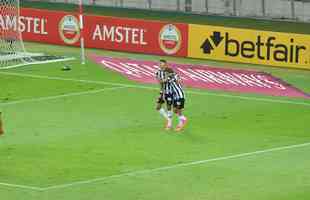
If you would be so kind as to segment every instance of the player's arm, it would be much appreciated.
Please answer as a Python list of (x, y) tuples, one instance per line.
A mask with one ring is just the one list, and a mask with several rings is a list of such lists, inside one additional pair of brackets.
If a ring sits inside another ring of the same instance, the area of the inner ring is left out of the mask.
[(160, 95), (162, 96), (164, 92), (164, 83), (160, 78), (159, 80), (158, 73), (156, 73), (155, 77), (156, 75), (156, 79), (159, 83), (160, 89)]
[(182, 86), (183, 86), (182, 80), (180, 76), (177, 74), (175, 74), (175, 78), (178, 83)]
[(177, 73), (173, 72), (170, 77), (171, 81), (173, 81), (179, 83), (182, 87), (183, 83), (182, 85), (182, 79), (181, 78)]
[(163, 93), (164, 91), (164, 82), (160, 82), (160, 92)]
[(168, 74), (167, 78), (169, 79), (167, 81), (171, 82), (175, 82), (173, 81), (180, 83), (181, 83), (181, 79), (179, 75), (171, 68), (168, 68), (167, 70)]

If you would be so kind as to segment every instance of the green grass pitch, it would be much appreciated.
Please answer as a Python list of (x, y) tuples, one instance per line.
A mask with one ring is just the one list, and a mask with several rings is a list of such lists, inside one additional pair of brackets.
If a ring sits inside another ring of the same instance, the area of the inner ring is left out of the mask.
[[(78, 60), (66, 62), (72, 67), (72, 71), (61, 71), (63, 63), (44, 64), (0, 71), (0, 108), (3, 112), (6, 134), (0, 138), (0, 200), (156, 200), (160, 199), (181, 200), (310, 200), (310, 142), (310, 101), (298, 99), (187, 89), (187, 101), (185, 113), (190, 122), (182, 134), (164, 131), (164, 121), (154, 109), (157, 95), (156, 85), (139, 85), (113, 72), (104, 69), (87, 59), (87, 65), (80, 65)], [(310, 71), (295, 70), (179, 58), (166, 58), (170, 61), (185, 63), (200, 63), (229, 68), (248, 68), (267, 71), (310, 93)], [(79, 49), (30, 43), (25, 46), (35, 52), (45, 52), (49, 54), (79, 56)], [(157, 56), (111, 52), (87, 49), (87, 53), (95, 53), (101, 55), (153, 60), (159, 60)]]

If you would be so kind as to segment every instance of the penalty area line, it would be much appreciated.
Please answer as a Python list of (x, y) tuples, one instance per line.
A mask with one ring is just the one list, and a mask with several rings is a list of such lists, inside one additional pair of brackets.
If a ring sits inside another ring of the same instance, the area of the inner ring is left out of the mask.
[(106, 88), (95, 90), (91, 90), (80, 92), (76, 92), (59, 95), (43, 97), (34, 98), (21, 100), (4, 103), (0, 103), (0, 106), (6, 106), (19, 104), (31, 102), (40, 102), (49, 100), (53, 100), (68, 97), (79, 96), (86, 95), (95, 94), (107, 91), (116, 90), (122, 89), (129, 88), (128, 86), (120, 86), (116, 87)]
[(0, 182), (0, 186), (4, 186), (12, 188), (24, 189), (38, 191), (46, 191), (58, 189), (68, 188), (74, 186), (89, 184), (105, 181), (107, 180), (119, 178), (131, 176), (136, 176), (140, 175), (149, 174), (162, 171), (166, 171), (178, 168), (193, 166), (205, 164), (219, 161), (230, 160), (258, 155), (286, 150), (294, 149), (303, 147), (310, 146), (310, 142), (308, 143), (298, 144), (286, 146), (278, 147), (250, 152), (237, 154), (209, 159), (190, 162), (172, 165), (162, 167), (158, 168), (135, 171), (127, 173), (118, 174), (109, 176), (86, 180), (82, 181), (78, 181), (70, 183), (57, 185), (46, 187), (39, 187), (22, 185), (6, 183)]
[(310, 142), (308, 143), (299, 144), (293, 145), (285, 146), (262, 150), (257, 151), (238, 154), (226, 156), (214, 158), (203, 160), (196, 161), (184, 163), (172, 165), (156, 168), (130, 172), (129, 173), (125, 173), (114, 175), (103, 177), (92, 179), (82, 181), (78, 181), (70, 183), (52, 186), (41, 188), (42, 190), (46, 190), (61, 189), (70, 187), (74, 186), (91, 184), (93, 183), (100, 182), (112, 179), (120, 178), (124, 177), (141, 175), (154, 173), (157, 172), (170, 170), (178, 168), (193, 166), (205, 164), (213, 162), (242, 158), (257, 155), (286, 150), (287, 150), (309, 146), (310, 146)]
[(44, 191), (44, 188), (37, 187), (33, 186), (29, 186), (16, 184), (13, 184), (0, 182), (0, 186), (3, 186), (11, 188), (16, 188), (28, 190), (39, 191)]

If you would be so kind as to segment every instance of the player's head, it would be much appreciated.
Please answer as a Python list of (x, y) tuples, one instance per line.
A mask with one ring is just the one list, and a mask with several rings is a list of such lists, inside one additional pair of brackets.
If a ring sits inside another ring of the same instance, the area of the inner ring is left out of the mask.
[(165, 69), (167, 66), (167, 61), (163, 59), (161, 59), (160, 62), (160, 68)]

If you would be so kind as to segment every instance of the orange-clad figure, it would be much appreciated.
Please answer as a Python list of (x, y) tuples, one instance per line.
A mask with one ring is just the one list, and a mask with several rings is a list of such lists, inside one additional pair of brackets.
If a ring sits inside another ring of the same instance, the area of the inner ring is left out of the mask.
[(3, 124), (2, 119), (1, 113), (2, 114), (0, 111), (0, 135), (4, 134)]

